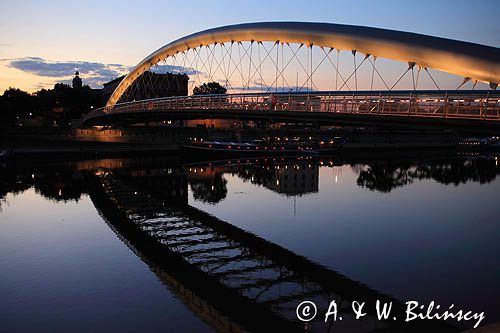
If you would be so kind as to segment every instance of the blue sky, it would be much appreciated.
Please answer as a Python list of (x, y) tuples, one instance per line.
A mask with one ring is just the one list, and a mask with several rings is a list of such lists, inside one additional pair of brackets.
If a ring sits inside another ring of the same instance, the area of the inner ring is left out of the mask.
[[(41, 71), (37, 64), (41, 67), (60, 62), (68, 64), (74, 62), (80, 67), (84, 63), (97, 80), (110, 79), (134, 65), (152, 51), (172, 40), (197, 31), (217, 26), (237, 23), (261, 21), (308, 21), (353, 24), (415, 32), (500, 47), (500, 0), (483, 0), (385, 1), (353, 0), (331, 1), (216, 1), (103, 1), (0, 1), (0, 7), (0, 92), (11, 85), (32, 91), (44, 86), (50, 86), (57, 81), (68, 79), (71, 73), (66, 76), (50, 72)], [(24, 67), (15, 64), (30, 62), (28, 58), (36, 58), (36, 62)]]

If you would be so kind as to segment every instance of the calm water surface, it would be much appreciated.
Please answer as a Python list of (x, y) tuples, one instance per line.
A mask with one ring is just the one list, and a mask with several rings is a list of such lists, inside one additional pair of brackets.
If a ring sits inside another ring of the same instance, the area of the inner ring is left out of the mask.
[[(487, 324), (500, 321), (500, 266), (500, 227), (497, 221), (500, 214), (500, 163), (496, 156), (437, 156), (413, 157), (346, 157), (262, 159), (200, 162), (184, 161), (175, 157), (78, 161), (14, 162), (4, 163), (0, 171), (0, 322), (4, 332), (65, 331), (87, 332), (226, 331), (234, 327), (263, 331), (245, 312), (250, 310), (269, 321), (269, 328), (301, 326), (292, 317), (299, 300), (322, 298), (326, 294), (345, 299), (370, 298), (374, 291), (383, 299), (430, 301), (472, 311), (485, 311)], [(374, 330), (368, 323), (352, 323), (340, 327), (347, 332)], [(451, 328), (470, 329), (474, 324), (450, 322)], [(326, 330), (327, 326), (315, 325), (315, 329)]]

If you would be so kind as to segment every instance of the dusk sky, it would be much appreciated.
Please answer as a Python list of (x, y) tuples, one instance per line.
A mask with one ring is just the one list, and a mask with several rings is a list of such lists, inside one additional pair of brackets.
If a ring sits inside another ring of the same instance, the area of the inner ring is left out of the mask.
[(402, 1), (355, 1), (349, 0), (333, 1), (172, 1), (89, 1), (81, 2), (59, 1), (0, 1), (0, 92), (11, 86), (33, 92), (42, 87), (51, 87), (54, 83), (68, 80), (76, 67), (80, 70), (85, 82), (95, 87), (122, 74), (154, 50), (175, 39), (204, 29), (231, 24), (262, 21), (302, 21), (352, 24), (415, 32), (500, 47), (500, 26), (498, 19), (500, 12), (500, 0)]

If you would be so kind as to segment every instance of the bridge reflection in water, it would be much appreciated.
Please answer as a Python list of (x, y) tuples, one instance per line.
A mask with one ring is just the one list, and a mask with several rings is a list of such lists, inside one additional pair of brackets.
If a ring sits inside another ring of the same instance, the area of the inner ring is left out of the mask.
[[(3, 171), (2, 188), (9, 192), (18, 192), (33, 186), (41, 195), (58, 200), (74, 200), (87, 192), (102, 216), (119, 238), (141, 258), (160, 279), (171, 290), (197, 315), (219, 331), (334, 331), (363, 332), (376, 330), (397, 331), (456, 331), (456, 329), (441, 322), (421, 321), (405, 325), (400, 321), (377, 322), (373, 312), (359, 321), (353, 320), (350, 302), (356, 300), (373, 304), (377, 299), (383, 302), (393, 301), (396, 313), (402, 312), (402, 302), (314, 262), (189, 205), (188, 200), (188, 186), (196, 200), (215, 203), (225, 198), (227, 191), (224, 174), (228, 173), (286, 196), (306, 195), (318, 191), (319, 167), (349, 164), (358, 175), (357, 185), (372, 191), (388, 192), (397, 187), (408, 185), (414, 180), (431, 178), (438, 182), (455, 185), (468, 182), (491, 182), (500, 172), (497, 157), (447, 157), (384, 159), (377, 158), (276, 158), (205, 162), (175, 163), (172, 158), (116, 159), (88, 161), (66, 164), (59, 169), (49, 165), (44, 169), (31, 164), (9, 165)], [(317, 320), (305, 325), (297, 320), (295, 310), (297, 305), (304, 300), (312, 300), (319, 306)], [(339, 304), (342, 321), (324, 323), (324, 312), (333, 298)], [(403, 314), (395, 314), (399, 318), (404, 318)]]
[[(454, 331), (453, 327), (437, 322), (422, 322), (405, 326), (402, 321), (377, 322), (373, 312), (369, 312), (369, 317), (359, 322), (354, 320), (351, 308), (352, 300), (366, 301), (372, 310), (376, 300), (394, 303), (395, 311), (400, 318), (404, 318), (402, 304), (394, 299), (263, 239), (247, 232), (189, 205), (187, 201), (187, 183), (197, 184), (207, 178), (213, 181), (205, 186), (214, 192), (218, 177), (225, 172), (233, 172), (286, 195), (301, 194), (317, 190), (317, 172), (320, 161), (312, 158), (302, 159), (279, 159), (239, 161), (217, 163), (143, 170), (119, 170), (101, 169), (89, 175), (89, 182), (93, 184), (90, 191), (92, 200), (112, 229), (158, 276), (173, 291), (198, 315), (220, 331), (301, 331), (305, 329), (313, 331), (331, 331), (333, 322), (324, 323), (324, 314), (330, 300), (335, 299), (339, 306), (339, 313), (344, 320), (335, 323), (334, 327), (343, 331), (370, 331), (378, 329), (393, 331), (416, 331), (427, 330)], [(308, 176), (316, 175), (316, 181), (293, 190), (276, 187), (276, 180), (283, 179), (285, 166), (291, 171), (290, 176), (297, 175), (297, 171), (309, 169)], [(305, 325), (296, 319), (296, 306), (304, 300), (310, 300), (316, 303), (320, 312), (318, 319)], [(218, 199), (208, 196), (204, 196), (209, 201)]]

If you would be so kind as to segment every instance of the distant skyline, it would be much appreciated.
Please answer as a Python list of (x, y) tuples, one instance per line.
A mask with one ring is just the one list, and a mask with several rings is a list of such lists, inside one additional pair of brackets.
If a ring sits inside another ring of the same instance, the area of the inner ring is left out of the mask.
[(345, 1), (210, 1), (168, 1), (87, 1), (83, 3), (73, 3), (65, 1), (39, 1), (0, 2), (0, 93), (11, 86), (32, 92), (41, 88), (51, 87), (57, 82), (69, 82), (75, 69), (79, 70), (85, 83), (95, 87), (126, 72), (150, 53), (168, 42), (192, 33), (213, 27), (247, 22), (270, 21), (301, 21), (339, 23), (377, 27), (419, 33), (500, 47), (500, 24), (498, 18), (500, 11), (500, 0), (464, 1)]

